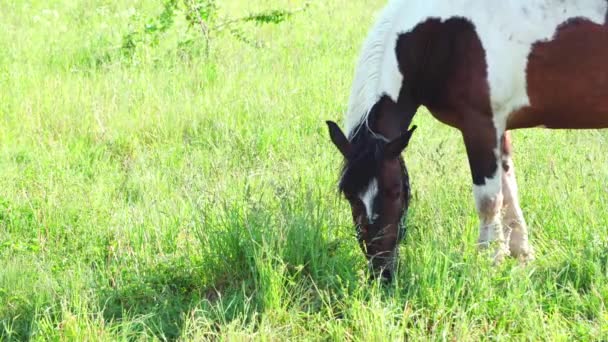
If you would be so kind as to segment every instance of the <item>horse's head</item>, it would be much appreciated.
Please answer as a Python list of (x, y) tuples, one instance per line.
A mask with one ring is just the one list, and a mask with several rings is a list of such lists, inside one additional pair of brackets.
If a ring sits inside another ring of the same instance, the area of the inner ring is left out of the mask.
[(410, 190), (408, 173), (400, 153), (405, 149), (416, 126), (390, 141), (370, 131), (364, 125), (349, 141), (336, 123), (328, 121), (329, 133), (332, 141), (345, 158), (339, 188), (350, 204), (360, 246), (368, 259), (370, 268), (374, 275), (390, 281), (398, 254), (398, 244), (404, 234), (403, 218), (407, 212), (410, 198)]

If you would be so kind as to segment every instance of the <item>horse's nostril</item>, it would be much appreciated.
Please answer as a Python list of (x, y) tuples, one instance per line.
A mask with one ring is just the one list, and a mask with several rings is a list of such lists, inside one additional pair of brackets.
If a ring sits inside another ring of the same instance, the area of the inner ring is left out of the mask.
[(376, 281), (380, 280), (382, 283), (387, 284), (392, 282), (393, 280), (393, 272), (390, 270), (385, 268), (379, 269), (375, 268), (370, 270), (369, 279), (371, 281)]
[(391, 282), (393, 277), (392, 271), (385, 269), (384, 269), (381, 274), (382, 280), (386, 282)]

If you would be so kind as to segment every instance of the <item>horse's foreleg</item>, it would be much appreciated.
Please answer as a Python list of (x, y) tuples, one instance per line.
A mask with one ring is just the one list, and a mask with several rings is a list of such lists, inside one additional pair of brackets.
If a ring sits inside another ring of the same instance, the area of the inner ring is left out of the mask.
[(467, 126), (462, 131), (467, 152), (473, 180), (473, 191), (480, 222), (478, 245), (484, 249), (495, 244), (495, 262), (500, 263), (509, 252), (508, 242), (502, 228), (502, 220), (501, 213), (503, 205), (501, 156), (502, 152), (499, 145), (503, 132), (498, 132), (490, 117), (479, 117), (473, 122), (468, 122)]
[(510, 250), (512, 256), (520, 258), (525, 261), (534, 259), (534, 253), (532, 248), (528, 242), (528, 229), (519, 203), (517, 182), (516, 181), (514, 165), (512, 158), (512, 152), (510, 135), (507, 131), (503, 136), (501, 143), (502, 157), (502, 170), (503, 214), (502, 224), (505, 236), (508, 241)]

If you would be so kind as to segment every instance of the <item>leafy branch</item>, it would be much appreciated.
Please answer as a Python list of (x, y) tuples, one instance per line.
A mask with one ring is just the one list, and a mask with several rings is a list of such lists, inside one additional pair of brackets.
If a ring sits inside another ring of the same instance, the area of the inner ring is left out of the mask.
[(305, 3), (303, 7), (291, 10), (285, 9), (273, 9), (254, 13), (241, 17), (234, 18), (226, 17), (220, 17), (217, 0), (165, 0), (163, 4), (163, 11), (157, 16), (147, 20), (143, 28), (138, 30), (133, 30), (123, 35), (121, 50), (124, 56), (132, 58), (135, 54), (137, 46), (144, 44), (152, 46), (158, 45), (163, 36), (173, 27), (179, 14), (183, 14), (183, 18), (187, 24), (188, 30), (181, 33), (177, 46), (181, 48), (191, 47), (196, 41), (202, 41), (204, 53), (208, 58), (212, 40), (216, 37), (225, 33), (242, 42), (255, 47), (264, 46), (261, 42), (245, 32), (244, 25), (250, 23), (257, 25), (263, 25), (278, 24), (288, 20), (296, 13), (304, 11), (309, 7), (309, 3)]

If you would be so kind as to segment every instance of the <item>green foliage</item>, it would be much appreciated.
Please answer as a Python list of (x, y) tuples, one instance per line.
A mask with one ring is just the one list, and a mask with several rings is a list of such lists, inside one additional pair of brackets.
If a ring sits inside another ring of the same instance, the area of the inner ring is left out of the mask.
[[(556, 131), (531, 129), (513, 132), (515, 162), (523, 210), (531, 228), (531, 242), (536, 248), (538, 260), (524, 267), (513, 259), (496, 268), (476, 247), (478, 225), (465, 150), (460, 132), (438, 122), (422, 108), (415, 119), (419, 129), (405, 154), (414, 195), (395, 285), (385, 288), (366, 282), (364, 259), (355, 239), (348, 204), (336, 193), (341, 157), (327, 137), (324, 119), (340, 120), (348, 99), (354, 63), (375, 12), (386, 0), (315, 2), (305, 17), (298, 15), (289, 18), (289, 34), (277, 34), (277, 29), (257, 30), (252, 20), (237, 24), (259, 39), (273, 42), (272, 49), (252, 49), (232, 37), (228, 24), (211, 35), (214, 53), (208, 61), (192, 54), (187, 63), (175, 63), (175, 43), (192, 34), (188, 54), (203, 47), (199, 25), (189, 29), (182, 0), (176, 6), (160, 7), (158, 0), (46, 1), (0, 1), (0, 168), (0, 341), (420, 341), (607, 341), (608, 334), (608, 215), (606, 211), (608, 168), (608, 131)], [(245, 19), (245, 7), (285, 8), (292, 0), (218, 1), (221, 9), (204, 10), (206, 22), (224, 23), (223, 12)], [(118, 57), (112, 46), (127, 32), (144, 31), (147, 24), (151, 33), (138, 35), (133, 62)]]
[(308, 8), (308, 2), (301, 8), (295, 10), (279, 9), (273, 9), (250, 14), (242, 17), (223, 17), (219, 15), (219, 7), (216, 0), (165, 0), (162, 11), (158, 16), (148, 19), (143, 28), (130, 31), (124, 35), (121, 50), (124, 56), (132, 57), (135, 53), (137, 46), (141, 44), (156, 46), (169, 29), (173, 29), (177, 17), (181, 15), (187, 24), (187, 31), (179, 33), (179, 39), (176, 46), (181, 51), (188, 50), (197, 41), (202, 42), (205, 55), (208, 55), (212, 40), (223, 33), (227, 33), (241, 42), (256, 47), (263, 46), (262, 42), (246, 32), (246, 23), (252, 23), (256, 25), (278, 24), (288, 20), (293, 15)]

